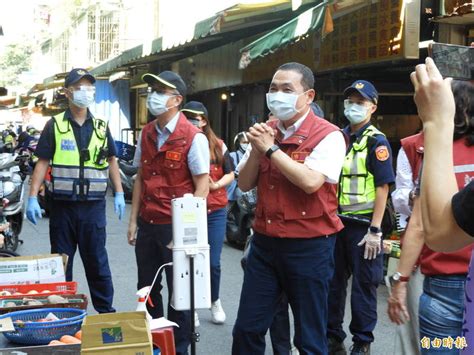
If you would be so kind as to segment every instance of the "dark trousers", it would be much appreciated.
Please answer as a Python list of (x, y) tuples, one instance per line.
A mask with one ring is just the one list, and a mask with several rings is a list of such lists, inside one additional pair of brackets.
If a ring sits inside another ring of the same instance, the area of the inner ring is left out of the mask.
[(288, 300), (285, 294), (282, 294), (277, 309), (270, 327), (270, 337), (272, 345), (273, 355), (289, 355), (291, 351), (290, 323), (289, 319)]
[[(138, 270), (138, 289), (151, 285), (158, 269), (162, 265), (172, 261), (172, 249), (168, 247), (172, 240), (172, 224), (155, 225), (149, 224), (139, 220), (135, 251)], [(191, 316), (190, 311), (176, 311), (171, 305), (171, 297), (173, 293), (173, 277), (172, 266), (167, 266), (165, 270), (168, 289), (168, 299), (167, 318), (171, 321), (175, 322), (180, 326), (174, 328), (174, 334), (176, 350), (176, 354), (187, 354), (191, 338)], [(148, 311), (153, 318), (164, 317), (163, 299), (161, 293), (162, 288), (160, 275), (157, 279), (150, 295), (154, 307), (147, 305)]]
[(96, 311), (100, 313), (116, 312), (112, 305), (114, 292), (106, 248), (106, 233), (105, 200), (81, 202), (60, 201), (56, 200), (51, 204), (50, 219), (50, 240), (52, 253), (63, 253), (69, 256), (66, 272), (66, 281), (73, 281), (73, 262), (76, 249), (78, 249), (83, 263), (93, 305)]
[(265, 335), (271, 324), (278, 306), (281, 302), (281, 293), (286, 294), (294, 315), (295, 323), (295, 333), (294, 342), (301, 355), (308, 354), (327, 354), (326, 328), (327, 324), (327, 297), (334, 266), (333, 254), (335, 240), (334, 236), (305, 239), (301, 238), (274, 238), (255, 233), (249, 253), (245, 272), (237, 318), (233, 331), (233, 339), (232, 354), (265, 354)]
[[(288, 307), (289, 307), (287, 296), (283, 293), (280, 298), (273, 320), (270, 326), (270, 337), (272, 345), (272, 348), (274, 355), (286, 355), (290, 354), (291, 350), (290, 324)], [(241, 260), (241, 264), (244, 271), (245, 272), (248, 254), (251, 244), (251, 240), (250, 238), (249, 243), (244, 251), (244, 255)], [(253, 236), (249, 237), (253, 239)]]
[(214, 302), (219, 299), (219, 294), (221, 274), (221, 265), (220, 260), (226, 229), (226, 207), (212, 212), (208, 216), (208, 240), (210, 247), (210, 259), (211, 281), (211, 301)]
[(343, 323), (347, 291), (348, 279), (352, 274), (351, 305), (352, 316), (349, 328), (353, 336), (353, 342), (374, 342), (373, 332), (377, 321), (377, 288), (383, 276), (383, 253), (379, 254), (375, 260), (364, 260), (365, 245), (357, 246), (367, 232), (368, 227), (354, 222), (345, 221), (345, 228), (337, 235), (335, 251), (335, 270), (330, 289), (328, 304), (329, 315), (328, 326), (328, 337), (332, 337), (340, 341), (345, 340), (346, 334), (343, 330)]

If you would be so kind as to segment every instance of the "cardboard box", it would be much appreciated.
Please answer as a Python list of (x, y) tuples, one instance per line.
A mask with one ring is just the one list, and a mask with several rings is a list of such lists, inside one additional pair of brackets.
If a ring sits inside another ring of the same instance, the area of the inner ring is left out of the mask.
[(67, 255), (53, 254), (49, 254), (45, 255), (41, 255), (14, 257), (0, 258), (0, 285), (25, 284), (46, 283), (65, 282), (65, 266), (67, 263)]
[(82, 325), (82, 337), (81, 354), (120, 355), (152, 355), (153, 351), (151, 334), (148, 323), (146, 320), (145, 312), (125, 312), (123, 313), (112, 313), (87, 316)]

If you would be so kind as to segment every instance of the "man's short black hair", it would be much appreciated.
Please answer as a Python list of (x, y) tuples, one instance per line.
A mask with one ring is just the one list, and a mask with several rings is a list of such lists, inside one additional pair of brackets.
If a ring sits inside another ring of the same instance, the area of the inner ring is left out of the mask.
[(314, 88), (314, 76), (312, 70), (308, 67), (300, 63), (294, 62), (291, 62), (283, 64), (276, 70), (290, 71), (294, 71), (301, 74), (302, 76), (301, 83), (305, 91), (309, 90)]

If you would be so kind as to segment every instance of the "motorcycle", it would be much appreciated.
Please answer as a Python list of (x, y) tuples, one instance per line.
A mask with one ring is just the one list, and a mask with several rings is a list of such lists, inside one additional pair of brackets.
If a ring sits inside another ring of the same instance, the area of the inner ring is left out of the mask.
[(24, 242), (18, 238), (22, 229), (23, 222), (24, 190), (23, 185), (28, 173), (27, 168), (29, 164), (25, 164), (30, 157), (27, 155), (22, 155), (5, 153), (1, 153), (0, 156), (0, 248), (12, 252), (16, 251), (18, 245)]
[(253, 233), (252, 229), (252, 225), (255, 215), (257, 196), (256, 188), (249, 191), (242, 194), (229, 208), (227, 216), (227, 221), (226, 234), (228, 243), (240, 248), (244, 248), (249, 237)]
[(125, 160), (119, 159), (118, 161), (119, 165), (119, 169), (122, 186), (124, 193), (126, 201), (132, 201), (133, 187), (134, 183), (138, 169), (138, 168), (133, 166), (133, 164)]

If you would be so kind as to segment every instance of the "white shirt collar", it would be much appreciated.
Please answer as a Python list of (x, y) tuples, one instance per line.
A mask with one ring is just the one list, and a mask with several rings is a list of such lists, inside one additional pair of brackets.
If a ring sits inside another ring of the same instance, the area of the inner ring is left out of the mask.
[[(178, 121), (180, 113), (180, 111), (178, 111), (178, 112), (167, 124), (164, 129), (168, 131), (170, 135), (171, 134), (172, 134), (176, 128)], [(158, 124), (156, 124), (156, 128), (159, 134), (163, 134)]]
[(301, 126), (304, 121), (308, 115), (311, 108), (308, 108), (307, 112), (299, 119), (292, 125), (286, 129), (283, 125), (282, 121), (278, 120), (277, 127), (283, 135), (283, 139), (285, 140), (292, 136)]

